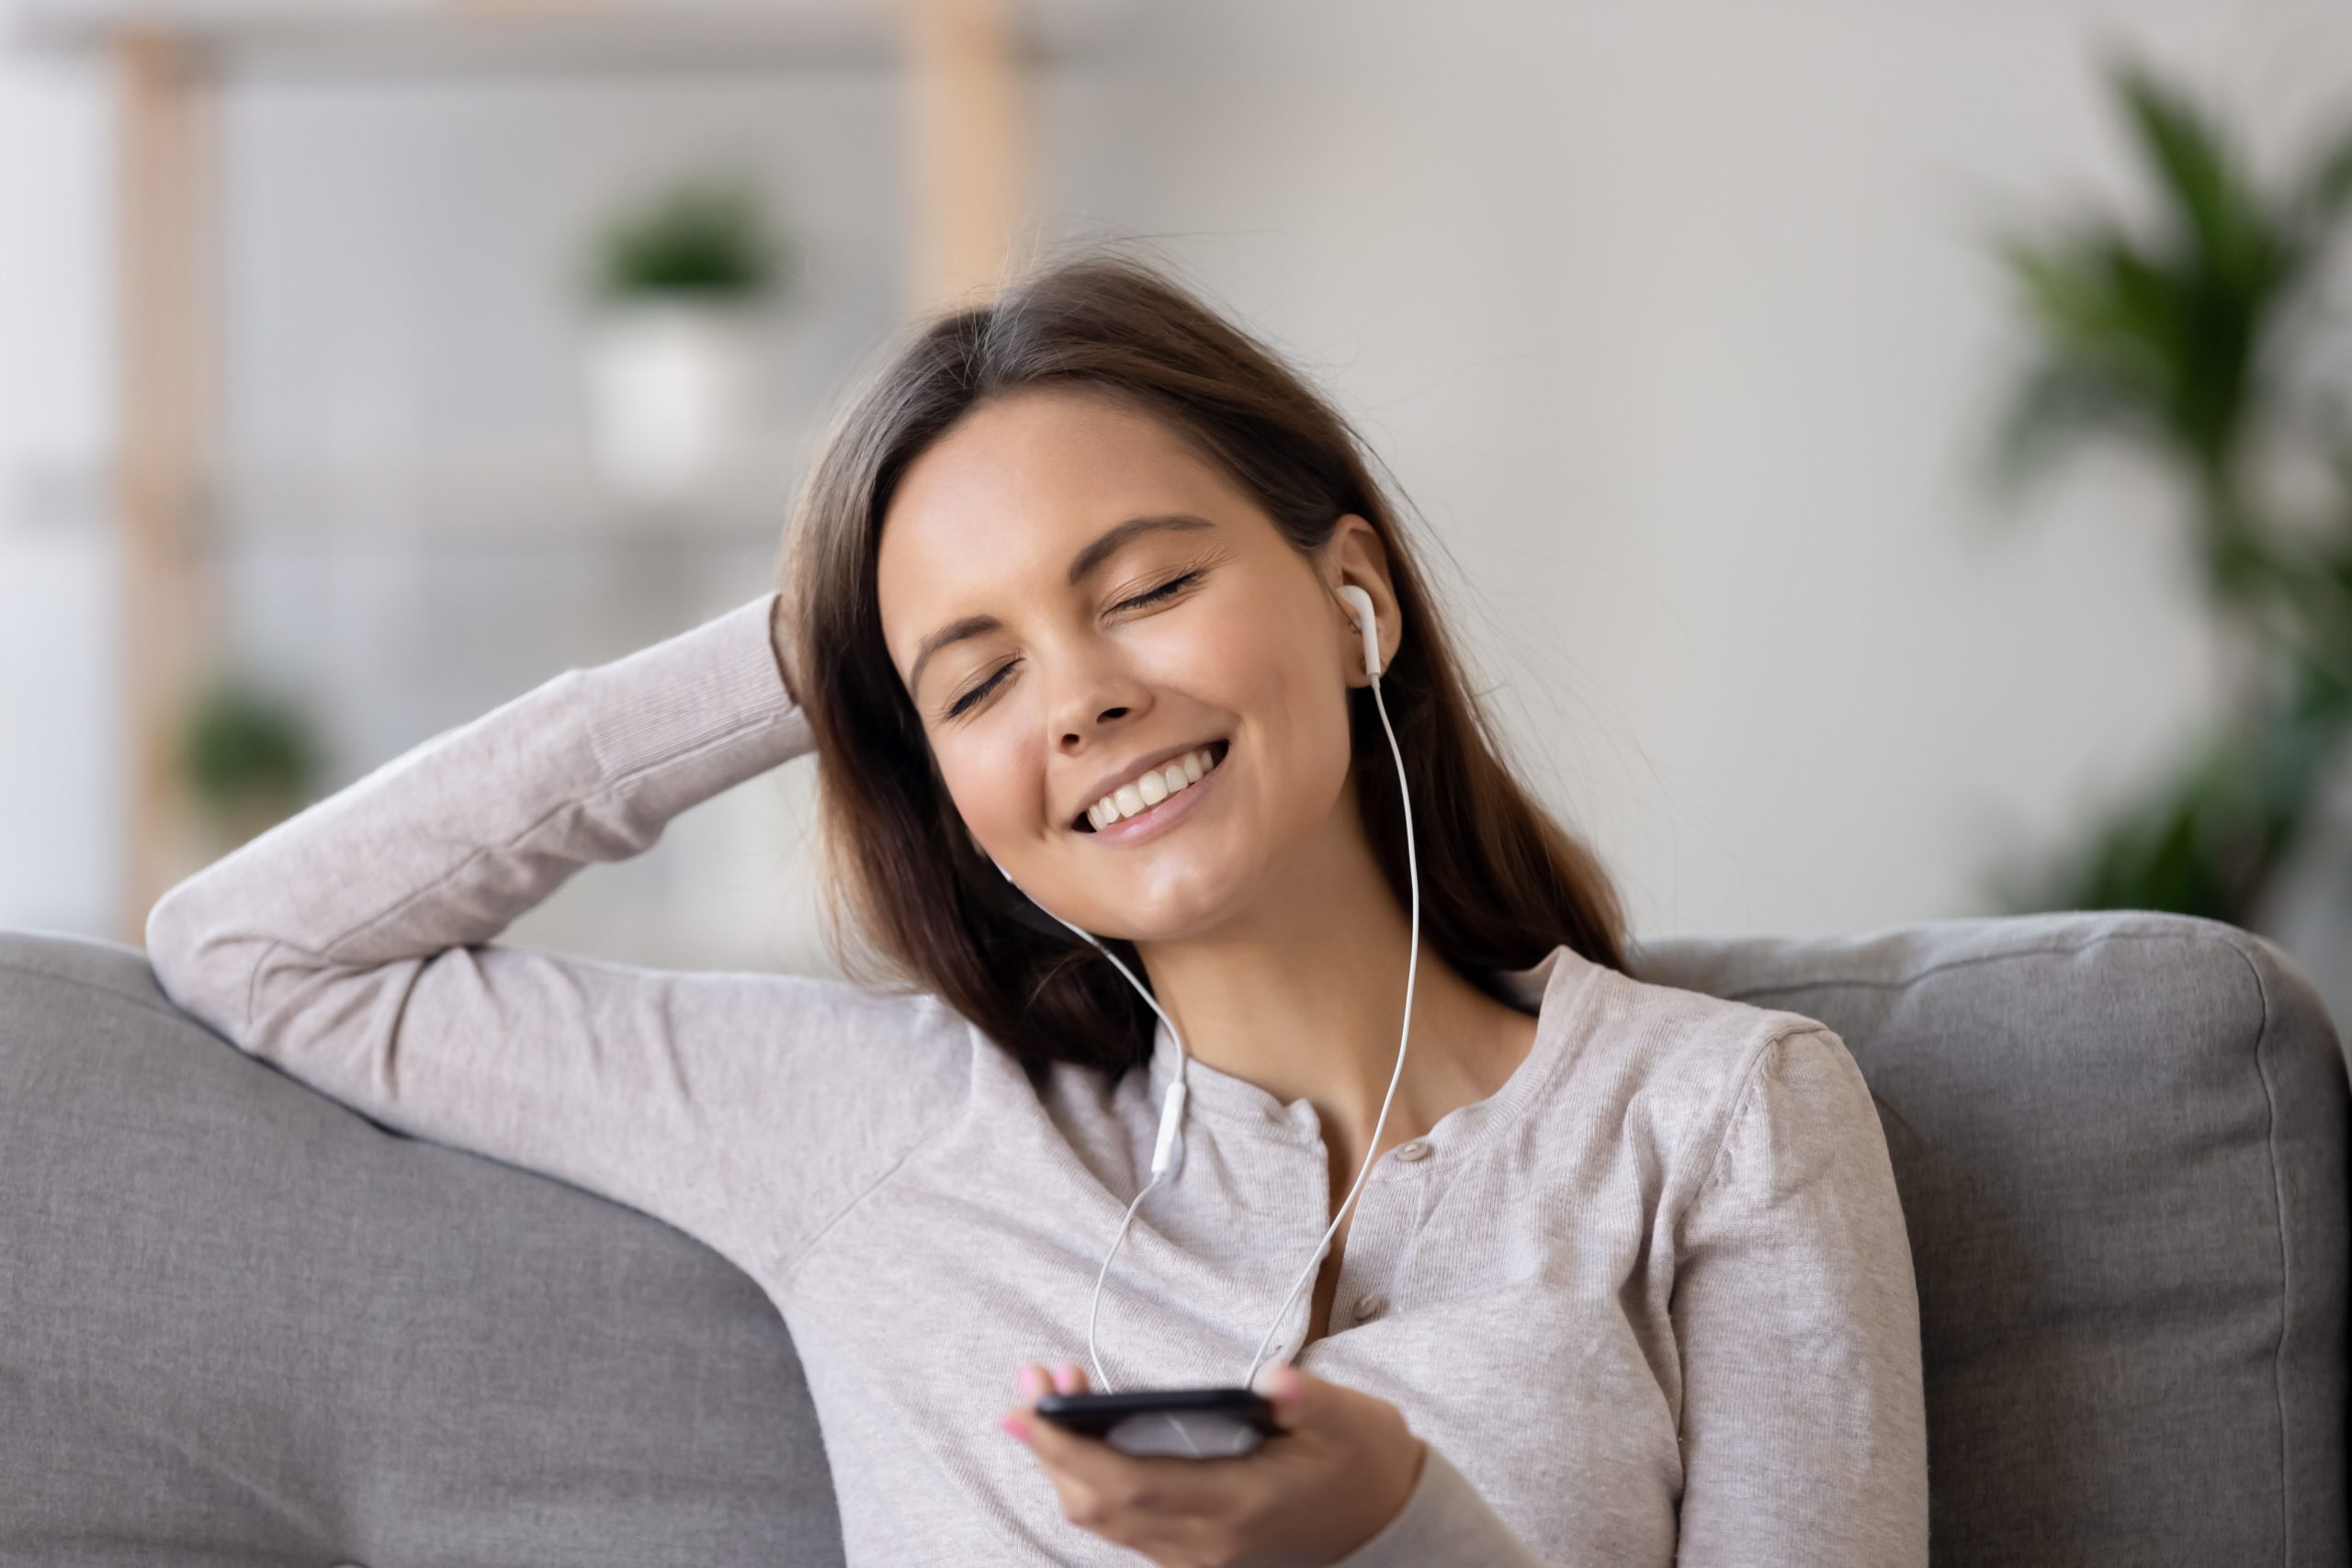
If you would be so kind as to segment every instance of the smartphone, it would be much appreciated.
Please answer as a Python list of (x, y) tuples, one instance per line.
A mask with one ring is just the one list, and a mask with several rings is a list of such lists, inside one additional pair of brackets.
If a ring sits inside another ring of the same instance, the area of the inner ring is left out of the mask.
[(1280, 1433), (1270, 1401), (1253, 1391), (1240, 1386), (1098, 1393), (1046, 1393), (1035, 1401), (1036, 1414), (1066, 1429), (1097, 1438), (1127, 1454), (1196, 1458), (1231, 1457), (1251, 1451), (1267, 1437)]

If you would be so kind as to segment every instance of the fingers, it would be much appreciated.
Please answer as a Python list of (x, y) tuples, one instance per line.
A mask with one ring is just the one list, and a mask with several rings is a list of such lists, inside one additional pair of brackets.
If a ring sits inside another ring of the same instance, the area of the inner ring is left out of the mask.
[(1334, 1383), (1283, 1360), (1263, 1365), (1253, 1381), (1253, 1387), (1273, 1405), (1275, 1420), (1286, 1432), (1334, 1432), (1351, 1427), (1366, 1418), (1362, 1404), (1380, 1403), (1343, 1385)]
[(1016, 1374), (1016, 1385), (1023, 1401), (1033, 1401), (1049, 1392), (1069, 1394), (1087, 1393), (1089, 1385), (1085, 1371), (1077, 1364), (1064, 1361), (1049, 1372), (1042, 1364), (1025, 1363)]
[(1252, 1381), (1253, 1388), (1272, 1404), (1277, 1423), (1288, 1431), (1313, 1424), (1325, 1401), (1324, 1393), (1334, 1387), (1286, 1361), (1272, 1361), (1261, 1367)]

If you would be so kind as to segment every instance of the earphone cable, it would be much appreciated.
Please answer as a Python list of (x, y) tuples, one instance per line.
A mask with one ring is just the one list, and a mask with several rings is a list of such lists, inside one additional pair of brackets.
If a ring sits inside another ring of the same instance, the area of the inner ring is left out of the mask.
[(1112, 1247), (1102, 1261), (1090, 1303), (1087, 1323), (1087, 1348), (1098, 1388), (1104, 1393), (1118, 1392), (1102, 1369), (1097, 1348), (1096, 1325), (1102, 1289), (1110, 1265), (1123, 1241), (1136, 1211), (1145, 1198), (1159, 1183), (1160, 1178), (1156, 1172), (1127, 1207)]
[[(1104, 1282), (1110, 1266), (1143, 1199), (1158, 1185), (1162, 1172), (1156, 1168), (1150, 1179), (1129, 1204), (1101, 1268), (1090, 1302), (1088, 1316), (1088, 1353), (1097, 1384), (1102, 1393), (1118, 1392), (1102, 1368), (1097, 1349), (1095, 1325)], [(1045, 911), (1108, 958), (1167, 1026), (1179, 1055), (1171, 1094), (1181, 1105), (1189, 1056), (1180, 1032), (1154, 997), (1120, 959), (1094, 936), (1048, 909)]]

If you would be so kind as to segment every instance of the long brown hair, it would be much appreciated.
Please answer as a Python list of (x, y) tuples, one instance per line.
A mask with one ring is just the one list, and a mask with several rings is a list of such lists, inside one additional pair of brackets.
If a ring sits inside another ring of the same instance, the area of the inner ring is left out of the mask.
[[(1621, 900), (1595, 853), (1541, 808), (1506, 766), (1492, 722), (1470, 689), (1391, 502), (1371, 477), (1358, 437), (1328, 401), (1276, 355), (1151, 265), (1099, 247), (1036, 267), (986, 304), (944, 311), (910, 330), (844, 402), (802, 482), (783, 560), (795, 692), (809, 721), (818, 755), (827, 943), (851, 978), (936, 994), (1035, 1072), (1058, 1060), (1120, 1072), (1148, 1058), (1157, 1016), (1102, 957), (1012, 888), (973, 843), (942, 781), (920, 717), (887, 649), (877, 607), (876, 558), (882, 525), (899, 479), (921, 453), (980, 402), (1025, 386), (1081, 386), (1151, 413), (1257, 500), (1295, 548), (1314, 550), (1349, 512), (1365, 517), (1381, 537), (1405, 632), (1380, 688), (1410, 784), (1424, 940), (1475, 984), (1498, 998), (1486, 971), (1529, 967), (1563, 942), (1589, 961), (1627, 969)], [(1349, 690), (1354, 777), (1369, 842), (1401, 906), (1409, 893), (1396, 766), (1369, 687)], [(844, 918), (855, 920), (872, 948), (861, 956), (842, 941)], [(1132, 942), (1102, 938), (1140, 978), (1143, 971)]]

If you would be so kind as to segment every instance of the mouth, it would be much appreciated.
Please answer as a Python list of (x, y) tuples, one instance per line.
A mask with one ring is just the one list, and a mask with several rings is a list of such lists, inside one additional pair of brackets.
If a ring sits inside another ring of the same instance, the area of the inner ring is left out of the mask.
[(1139, 833), (1205, 784), (1225, 761), (1230, 747), (1229, 738), (1220, 738), (1200, 749), (1208, 758), (1199, 781), (1188, 780), (1183, 788), (1170, 791), (1159, 801), (1145, 802), (1131, 784), (1119, 791), (1140, 808), (1098, 828), (1092, 815), (1092, 808), (1081, 813), (1069, 825), (1074, 831), (1092, 835), (1108, 831), (1113, 838), (1130, 837)]

